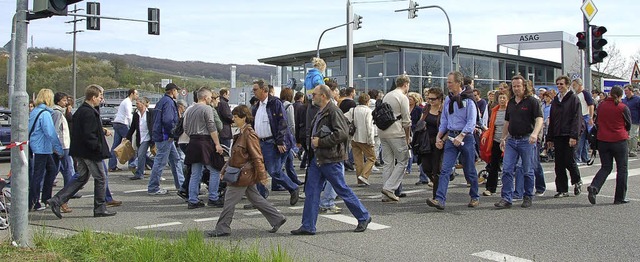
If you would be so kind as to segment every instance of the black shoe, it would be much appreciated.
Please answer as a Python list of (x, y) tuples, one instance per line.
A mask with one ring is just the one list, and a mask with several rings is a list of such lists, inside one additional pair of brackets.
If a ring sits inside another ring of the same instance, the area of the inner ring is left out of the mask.
[(124, 171), (118, 167), (114, 167), (116, 168), (110, 168), (109, 167), (108, 172), (117, 172)]
[(596, 197), (597, 193), (598, 193), (596, 188), (592, 186), (588, 186), (590, 187), (587, 187), (588, 195), (588, 199), (591, 204), (594, 205), (596, 204)]
[(291, 233), (293, 235), (315, 235), (315, 232), (312, 232), (304, 230), (300, 228), (301, 229), (292, 230)]
[(256, 207), (252, 204), (247, 204), (243, 206), (243, 209), (248, 210), (252, 209), (256, 209)]
[(220, 198), (219, 199), (214, 201), (210, 200), (208, 200), (207, 206), (212, 207), (220, 208), (224, 206), (224, 199)]
[(580, 181), (575, 184), (574, 185), (574, 195), (579, 196), (582, 191), (582, 185), (583, 185), (582, 181)]
[(615, 200), (613, 204), (615, 204), (616, 205), (629, 203), (629, 200), (625, 199), (623, 200)]
[(398, 197), (403, 198), (407, 196), (407, 194), (405, 193), (401, 193), (397, 195)]
[(414, 184), (416, 185), (424, 185), (429, 183), (426, 181), (419, 181)]
[(288, 191), (283, 187), (279, 187), (277, 188), (273, 188), (270, 190), (276, 192), (279, 191)]
[(427, 199), (426, 202), (428, 206), (434, 207), (439, 210), (443, 210), (446, 208), (442, 205), (441, 205), (439, 201), (434, 199)]
[(205, 205), (202, 201), (198, 201), (200, 202), (194, 203), (189, 202), (188, 205), (188, 209), (194, 209), (204, 207)]
[(371, 222), (372, 218), (370, 217), (366, 220), (358, 223), (358, 224), (354, 231), (355, 232), (364, 232), (367, 228), (369, 223)]
[(114, 216), (118, 213), (114, 211), (103, 211), (105, 212), (97, 213), (94, 212), (94, 217), (105, 217)]
[(524, 196), (523, 199), (523, 203), (521, 205), (522, 208), (528, 208), (532, 206), (532, 200), (531, 196)]
[(60, 204), (59, 204), (51, 199), (50, 198), (47, 202), (51, 208), (52, 212), (60, 219), (62, 219), (62, 217), (60, 209)]
[(277, 224), (273, 226), (271, 230), (268, 230), (269, 233), (276, 233), (282, 225), (286, 223), (286, 219), (285, 217), (282, 221)]
[(298, 187), (298, 188), (290, 192), (291, 196), (290, 197), (290, 205), (295, 205), (299, 200), (299, 193), (300, 187)]
[(569, 194), (566, 192), (559, 192), (553, 196), (555, 197), (553, 198), (560, 198), (569, 197)]
[(207, 235), (210, 237), (223, 237), (231, 235), (229, 234), (231, 233), (226, 233), (214, 231), (210, 231), (212, 232), (208, 232)]
[(80, 194), (76, 194), (72, 196), (71, 195), (71, 199), (78, 199), (82, 197), (82, 195)]
[(500, 200), (500, 201), (494, 204), (494, 205), (497, 209), (501, 209), (510, 208), (512, 205), (512, 203), (510, 203), (503, 199)]
[(143, 179), (140, 177), (134, 176), (129, 178), (131, 180), (139, 180)]
[(188, 201), (188, 199), (189, 197), (187, 192), (182, 191), (178, 191), (177, 194), (177, 195), (183, 199), (183, 200)]

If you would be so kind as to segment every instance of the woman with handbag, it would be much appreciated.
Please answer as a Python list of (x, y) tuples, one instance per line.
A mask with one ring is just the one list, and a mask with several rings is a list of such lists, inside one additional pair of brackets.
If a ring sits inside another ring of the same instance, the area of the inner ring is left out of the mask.
[[(420, 154), (422, 166), (422, 169), (426, 175), (431, 181), (433, 198), (435, 198), (439, 182), (439, 176), (442, 162), (443, 150), (439, 149), (435, 146), (442, 109), (443, 99), (444, 96), (441, 88), (430, 88), (427, 94), (427, 101), (428, 105), (424, 108), (423, 113), (417, 125), (416, 129), (420, 129), (420, 126), (424, 125), (428, 139), (429, 144), (427, 152), (423, 154)], [(417, 144), (414, 148), (414, 153), (420, 147)], [(416, 152), (420, 153), (424, 152)]]
[(230, 227), (235, 209), (236, 204), (240, 201), (245, 194), (247, 198), (265, 217), (273, 228), (267, 232), (274, 233), (286, 222), (286, 218), (273, 205), (260, 195), (255, 184), (260, 183), (267, 184), (267, 175), (261, 150), (258, 137), (256, 133), (248, 123), (252, 121), (251, 109), (244, 105), (239, 105), (232, 110), (234, 124), (238, 127), (239, 134), (235, 135), (233, 141), (230, 158), (221, 173), (222, 179), (228, 183), (226, 190), (224, 206), (217, 223), (214, 231), (208, 232), (208, 236), (213, 237), (221, 237), (230, 235), (231, 228)]
[(376, 155), (374, 149), (374, 133), (375, 127), (373, 124), (372, 111), (368, 106), (370, 98), (368, 94), (363, 93), (359, 96), (358, 101), (359, 105), (351, 109), (343, 115), (355, 126), (355, 131), (352, 137), (351, 142), (352, 150), (354, 158), (357, 184), (361, 186), (369, 186), (370, 184), (368, 179), (372, 172), (376, 159)]
[(503, 153), (500, 148), (500, 140), (502, 136), (503, 127), (505, 122), (505, 118), (507, 103), (509, 100), (509, 93), (506, 91), (499, 91), (495, 93), (498, 100), (498, 105), (493, 108), (492, 111), (488, 129), (483, 136), (480, 143), (481, 159), (485, 161), (489, 160), (488, 171), (489, 174), (487, 180), (486, 189), (483, 193), (484, 196), (490, 196), (496, 192), (498, 180), (498, 172), (500, 168), (501, 159)]

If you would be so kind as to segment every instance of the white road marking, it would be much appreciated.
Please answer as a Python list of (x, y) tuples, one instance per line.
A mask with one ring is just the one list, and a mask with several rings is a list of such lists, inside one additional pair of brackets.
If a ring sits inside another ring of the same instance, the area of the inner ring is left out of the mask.
[(475, 256), (489, 260), (495, 261), (510, 262), (531, 262), (532, 260), (525, 259), (497, 252), (496, 252), (489, 250), (485, 250), (485, 251), (474, 253), (471, 255)]
[(295, 210), (302, 209), (305, 207), (303, 206), (291, 206), (293, 207), (289, 207), (289, 209)]
[[(358, 220), (356, 218), (349, 216), (339, 214), (336, 214), (332, 215), (320, 215), (323, 217), (327, 218), (341, 222), (353, 225), (357, 225), (358, 224)], [(388, 226), (372, 222), (368, 225), (367, 229), (374, 230), (378, 230), (390, 228), (390, 226)]]
[(149, 229), (163, 227), (171, 226), (176, 225), (180, 225), (183, 223), (179, 222), (169, 222), (171, 223), (155, 224), (153, 225), (139, 226), (133, 228), (140, 230), (143, 229)]
[(417, 193), (426, 191), (426, 189), (418, 189), (414, 190), (402, 191), (402, 193), (409, 194)]
[(123, 191), (123, 193), (133, 193), (142, 192), (146, 192), (149, 190), (145, 189), (138, 189), (140, 190), (135, 190)]
[[(631, 177), (640, 175), (640, 168), (635, 168), (637, 169), (632, 169), (628, 170), (628, 177)], [(595, 176), (589, 176), (587, 177), (582, 177), (582, 182), (583, 180), (584, 185), (589, 185)], [(607, 178), (606, 180), (615, 180), (616, 176), (616, 171), (613, 171)], [(550, 183), (546, 183), (546, 187), (549, 188), (555, 188), (555, 182), (548, 182)]]
[(192, 221), (199, 222), (215, 221), (219, 219), (219, 217), (211, 217), (209, 218), (195, 219)]

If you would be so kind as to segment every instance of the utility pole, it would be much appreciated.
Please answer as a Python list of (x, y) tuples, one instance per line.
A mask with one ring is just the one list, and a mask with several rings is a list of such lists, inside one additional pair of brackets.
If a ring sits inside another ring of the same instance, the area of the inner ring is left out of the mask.
[[(77, 30), (77, 23), (81, 21), (84, 21), (86, 19), (77, 19), (77, 16), (73, 16), (73, 20), (65, 22), (68, 23), (73, 23), (73, 31), (71, 32), (67, 32), (67, 34), (73, 34), (73, 40), (72, 63), (72, 73), (73, 77), (72, 92), (74, 100), (77, 99), (77, 59), (76, 44), (77, 36), (76, 38), (77, 33), (82, 32), (84, 32), (84, 30)], [(77, 9), (77, 5), (74, 4), (74, 9), (75, 10), (69, 11), (74, 13), (75, 15), (78, 11), (85, 10), (83, 9)]]
[(347, 0), (347, 10), (346, 19), (347, 27), (346, 25), (347, 33), (346, 55), (347, 57), (346, 63), (347, 71), (347, 87), (353, 87), (353, 83), (354, 79), (353, 74), (353, 62), (354, 58), (353, 37), (353, 24), (349, 22), (353, 21), (353, 8), (350, 0)]
[[(26, 91), (28, 24), (27, 18), (28, 6), (28, 0), (17, 0), (15, 19), (15, 33), (13, 53), (15, 64), (15, 75), (13, 84), (15, 88), (11, 98), (12, 101), (11, 108), (13, 119), (11, 127), (11, 141), (14, 142), (28, 141), (28, 95)], [(11, 179), (12, 189), (12, 200), (10, 220), (12, 238), (19, 247), (28, 247), (32, 246), (32, 241), (30, 232), (28, 226), (28, 162), (24, 160), (21, 154), (24, 154), (23, 150), (27, 150), (27, 146), (11, 148), (11, 165), (12, 175)]]

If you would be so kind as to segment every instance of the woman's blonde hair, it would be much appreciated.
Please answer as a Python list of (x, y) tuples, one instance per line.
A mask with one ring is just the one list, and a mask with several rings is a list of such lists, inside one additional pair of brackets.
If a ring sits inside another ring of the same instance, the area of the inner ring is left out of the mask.
[(407, 95), (408, 97), (413, 99), (416, 103), (418, 105), (422, 103), (423, 101), (421, 97), (418, 93), (414, 92), (409, 92)]
[(326, 64), (324, 60), (323, 59), (318, 57), (314, 57), (312, 60), (313, 67), (317, 69), (322, 72), (324, 72), (326, 68)]
[(35, 101), (35, 106), (37, 106), (41, 104), (45, 104), (47, 107), (51, 107), (54, 105), (53, 101), (54, 95), (53, 91), (50, 89), (45, 89), (42, 89), (39, 91)]

